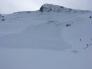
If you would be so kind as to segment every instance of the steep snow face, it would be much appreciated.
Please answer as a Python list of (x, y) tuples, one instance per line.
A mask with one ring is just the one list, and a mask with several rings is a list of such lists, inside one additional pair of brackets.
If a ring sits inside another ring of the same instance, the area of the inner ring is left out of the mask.
[(71, 27), (65, 28), (63, 30), (63, 35), (64, 39), (72, 45), (72, 48), (81, 49), (85, 49), (91, 46), (92, 46), (92, 30), (91, 32), (92, 26), (92, 18), (90, 18), (90, 15), (92, 15), (92, 14), (86, 14), (84, 15), (79, 16), (79, 18), (75, 18), (75, 20), (72, 20), (72, 22)]
[[(90, 36), (91, 39), (91, 35), (85, 33), (90, 33), (90, 31), (87, 31), (91, 29), (91, 24), (88, 23), (91, 22), (91, 18), (88, 17), (91, 15), (91, 12), (85, 12), (85, 13), (81, 11), (82, 12), (68, 13), (64, 12), (60, 13), (53, 12), (47, 13), (49, 12), (43, 13), (42, 13), (38, 11), (34, 12), (29, 12), (29, 11), (27, 12), (20, 12), (8, 15), (2, 17), (2, 15), (1, 14), (0, 25), (0, 47), (9, 48), (27, 48), (42, 49), (59, 50), (70, 49), (72, 47), (74, 49), (80, 48), (82, 49), (89, 45), (87, 44), (89, 43), (85, 43), (86, 39), (84, 41), (84, 37)], [(52, 11), (56, 11), (60, 9), (61, 10), (65, 10), (66, 8), (55, 5), (46, 4), (42, 6), (45, 12), (46, 11), (49, 9), (52, 9)], [(82, 35), (82, 30), (83, 32), (86, 35), (82, 37), (78, 34)], [(80, 42), (82, 39), (82, 43)], [(87, 27), (87, 28), (84, 27), (88, 26)], [(91, 43), (88, 44), (91, 45)], [(77, 45), (74, 45), (75, 44)]]

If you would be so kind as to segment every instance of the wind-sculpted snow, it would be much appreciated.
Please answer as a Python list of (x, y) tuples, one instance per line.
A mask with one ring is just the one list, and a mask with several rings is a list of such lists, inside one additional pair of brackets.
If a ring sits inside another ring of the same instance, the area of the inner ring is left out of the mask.
[(26, 30), (19, 34), (13, 34), (5, 36), (0, 39), (0, 46), (6, 48), (28, 48), (41, 49), (45, 49), (56, 50), (60, 50), (67, 49), (71, 47), (69, 44), (64, 41), (61, 35), (63, 34), (61, 34), (62, 28), (61, 24), (59, 27), (57, 24), (53, 23), (43, 23), (45, 24), (41, 24), (34, 26), (29, 26)]

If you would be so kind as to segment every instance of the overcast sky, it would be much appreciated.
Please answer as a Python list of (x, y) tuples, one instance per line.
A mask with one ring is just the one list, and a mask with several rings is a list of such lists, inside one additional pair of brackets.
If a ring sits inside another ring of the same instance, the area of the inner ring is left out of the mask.
[(92, 10), (92, 0), (0, 0), (0, 13), (10, 13), (20, 11), (31, 11), (38, 10), (42, 4), (47, 3), (59, 5), (64, 6), (70, 8), (79, 9), (88, 10)]

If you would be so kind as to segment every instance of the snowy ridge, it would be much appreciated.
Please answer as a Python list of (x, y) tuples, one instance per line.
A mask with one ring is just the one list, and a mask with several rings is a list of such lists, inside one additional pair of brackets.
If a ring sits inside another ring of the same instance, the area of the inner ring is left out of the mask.
[(65, 6), (61, 6), (50, 4), (45, 4), (41, 6), (40, 11), (43, 12), (58, 12), (56, 13), (63, 12), (87, 12), (89, 11), (77, 10), (73, 9), (64, 7)]

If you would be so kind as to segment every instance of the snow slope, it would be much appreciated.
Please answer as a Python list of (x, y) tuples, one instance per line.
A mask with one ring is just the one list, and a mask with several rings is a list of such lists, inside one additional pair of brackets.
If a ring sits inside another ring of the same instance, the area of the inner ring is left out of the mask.
[(33, 11), (17, 12), (12, 14), (6, 15), (1, 15), (0, 18), (0, 69), (62, 69), (92, 69), (92, 58), (91, 54), (92, 50), (92, 31), (91, 33), (92, 25), (92, 12), (88, 11), (79, 10), (75, 10), (68, 8), (63, 7), (55, 5), (48, 4), (44, 4), (40, 9), (40, 10), (32, 12)]

